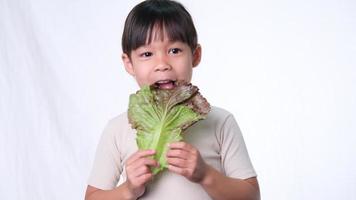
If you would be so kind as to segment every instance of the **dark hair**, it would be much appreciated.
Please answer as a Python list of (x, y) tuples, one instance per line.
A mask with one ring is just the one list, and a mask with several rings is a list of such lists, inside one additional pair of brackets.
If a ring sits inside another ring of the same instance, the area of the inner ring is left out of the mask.
[(163, 32), (165, 32), (171, 41), (180, 41), (189, 45), (192, 51), (197, 47), (197, 35), (191, 15), (188, 12), (183, 5), (175, 1), (167, 0), (146, 0), (135, 6), (128, 15), (125, 22), (125, 25), (122, 37), (122, 51), (130, 56), (132, 50), (134, 50), (145, 44), (152, 42), (153, 38), (153, 28), (160, 32), (159, 36), (163, 39), (164, 35)]

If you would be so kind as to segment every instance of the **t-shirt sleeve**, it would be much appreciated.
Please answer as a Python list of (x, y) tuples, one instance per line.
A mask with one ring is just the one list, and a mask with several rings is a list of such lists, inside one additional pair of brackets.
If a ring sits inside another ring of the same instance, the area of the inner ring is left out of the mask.
[(119, 180), (122, 171), (120, 153), (117, 147), (118, 147), (116, 138), (116, 134), (117, 129), (113, 120), (109, 122), (104, 130), (100, 140), (98, 144), (91, 173), (89, 177), (88, 184), (94, 187), (104, 190), (109, 190), (115, 188)]
[(222, 145), (221, 148), (221, 159), (222, 165), (226, 175), (233, 178), (245, 179), (257, 176), (255, 171), (250, 160), (244, 140), (242, 134), (238, 125), (234, 117), (230, 114), (226, 119), (222, 127), (221, 134)]

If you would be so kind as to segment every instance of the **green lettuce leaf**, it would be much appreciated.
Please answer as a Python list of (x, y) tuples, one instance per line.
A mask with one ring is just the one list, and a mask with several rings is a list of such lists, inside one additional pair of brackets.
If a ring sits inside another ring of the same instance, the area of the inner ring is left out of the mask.
[(183, 131), (196, 122), (205, 118), (210, 110), (210, 105), (206, 100), (199, 92), (197, 87), (189, 83), (178, 82), (174, 88), (169, 90), (161, 89), (152, 85), (143, 87), (134, 94), (130, 95), (128, 114), (128, 118), (131, 125), (137, 132), (136, 142), (140, 150), (153, 149), (157, 151), (154, 157), (159, 163), (159, 167), (151, 169), (154, 175), (167, 167), (166, 154), (168, 148), (167, 144), (174, 142), (181, 141)]

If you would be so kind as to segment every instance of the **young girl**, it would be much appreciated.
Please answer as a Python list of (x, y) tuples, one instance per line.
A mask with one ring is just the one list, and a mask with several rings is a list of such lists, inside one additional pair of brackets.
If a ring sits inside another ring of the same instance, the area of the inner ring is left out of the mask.
[[(127, 119), (127, 113), (123, 113), (109, 122), (101, 138), (97, 151), (86, 194), (86, 199), (90, 200), (101, 199), (165, 199), (176, 200), (241, 199), (259, 200), (259, 189), (256, 174), (250, 161), (244, 141), (239, 128), (233, 116), (228, 112), (220, 108), (213, 107), (205, 120), (198, 122), (189, 128), (184, 135), (184, 141), (170, 144), (167, 154), (168, 169), (153, 177), (149, 167), (157, 167), (158, 163), (151, 158), (156, 152), (152, 150), (138, 151), (135, 140), (136, 136)], [(175, 87), (175, 82), (180, 81), (191, 82), (193, 68), (199, 64), (201, 56), (201, 48), (197, 41), (197, 34), (191, 16), (179, 2), (165, 0), (147, 0), (134, 7), (127, 17), (122, 38), (123, 60), (127, 72), (134, 77), (140, 87), (155, 84), (162, 89), (171, 89)], [(121, 174), (124, 178), (123, 183), (117, 186)]]

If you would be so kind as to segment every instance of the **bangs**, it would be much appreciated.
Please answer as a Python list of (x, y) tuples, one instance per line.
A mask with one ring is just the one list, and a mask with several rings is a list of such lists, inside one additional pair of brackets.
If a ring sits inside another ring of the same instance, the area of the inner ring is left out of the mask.
[[(180, 41), (189, 45), (193, 51), (197, 45), (197, 36), (195, 28), (190, 15), (181, 5), (176, 2), (168, 1), (151, 1), (155, 3), (145, 6), (139, 6), (134, 8), (126, 20), (122, 41), (123, 52), (128, 54), (132, 51), (144, 45), (149, 44), (153, 41), (159, 39), (163, 41), (167, 36), (169, 41)], [(162, 5), (167, 4), (169, 5)]]
[(189, 41), (189, 35), (186, 34), (182, 25), (171, 21), (172, 20), (163, 20), (163, 19), (160, 21), (154, 21), (152, 22), (147, 26), (138, 27), (137, 31), (133, 32), (131, 36), (132, 41), (132, 50), (134, 50), (143, 45), (145, 45), (149, 44), (153, 41), (155, 40), (159, 40), (163, 41), (167, 36), (169, 41), (180, 41), (188, 44), (192, 41)]

